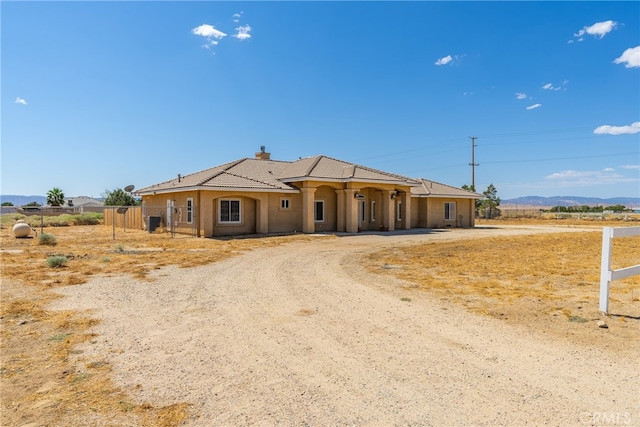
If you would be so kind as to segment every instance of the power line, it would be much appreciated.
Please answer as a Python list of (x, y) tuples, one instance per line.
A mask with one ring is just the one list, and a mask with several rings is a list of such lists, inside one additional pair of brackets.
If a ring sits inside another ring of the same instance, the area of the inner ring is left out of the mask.
[[(587, 158), (599, 158), (634, 155), (638, 155), (640, 152), (625, 152), (623, 153), (616, 153), (597, 155), (574, 156), (568, 157), (533, 159), (508, 160), (500, 161), (493, 161), (483, 162), (483, 164), (494, 164), (517, 163), (539, 162), (561, 160), (569, 160)], [(436, 167), (421, 168), (419, 171), (423, 172), (428, 171), (438, 170), (464, 166), (464, 163), (454, 163), (456, 164), (440, 165)], [(418, 172), (418, 169), (407, 171), (408, 172)]]
[(590, 158), (608, 157), (612, 157), (626, 155), (638, 154), (637, 150), (636, 152), (614, 153), (609, 154), (587, 155), (579, 156), (559, 157), (553, 158), (531, 159), (505, 160), (503, 161), (489, 161), (483, 163), (487, 164), (493, 164), (516, 163), (537, 162), (544, 161), (567, 160)]

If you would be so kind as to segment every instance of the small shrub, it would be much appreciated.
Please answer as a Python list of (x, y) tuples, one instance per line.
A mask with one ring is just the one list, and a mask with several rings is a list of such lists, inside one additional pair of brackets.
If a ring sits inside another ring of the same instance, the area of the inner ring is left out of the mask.
[(70, 226), (70, 220), (62, 217), (63, 216), (59, 216), (55, 217), (46, 218), (44, 222), (45, 227), (46, 226), (53, 227), (61, 227)]
[(100, 224), (100, 220), (101, 214), (95, 213), (84, 213), (73, 217), (73, 221), (75, 225), (96, 225)]
[(46, 233), (42, 233), (38, 236), (38, 240), (37, 240), (39, 245), (45, 245), (54, 246), (57, 244), (57, 240), (55, 236), (51, 234)]
[(580, 316), (569, 316), (568, 320), (571, 322), (578, 323), (584, 323), (588, 322), (588, 320)]
[(55, 255), (57, 256), (52, 256), (47, 258), (46, 263), (48, 267), (53, 268), (58, 268), (62, 267), (67, 263), (68, 259), (66, 256), (65, 256)]
[(12, 226), (18, 220), (27, 218), (26, 217), (26, 216), (22, 214), (18, 213), (12, 213), (8, 214), (3, 214), (1, 215), (0, 224), (8, 226)]
[(117, 244), (119, 245), (116, 245), (115, 251), (118, 253), (124, 253), (124, 246), (121, 244)]
[(59, 333), (49, 337), (49, 339), (50, 341), (61, 342), (65, 341), (69, 335), (68, 333)]

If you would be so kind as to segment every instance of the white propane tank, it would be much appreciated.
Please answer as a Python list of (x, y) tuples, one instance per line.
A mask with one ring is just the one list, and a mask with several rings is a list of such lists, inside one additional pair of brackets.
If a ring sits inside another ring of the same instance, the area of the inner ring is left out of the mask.
[(32, 230), (31, 227), (27, 224), (26, 224), (24, 220), (18, 220), (12, 229), (16, 238), (23, 238), (28, 237)]

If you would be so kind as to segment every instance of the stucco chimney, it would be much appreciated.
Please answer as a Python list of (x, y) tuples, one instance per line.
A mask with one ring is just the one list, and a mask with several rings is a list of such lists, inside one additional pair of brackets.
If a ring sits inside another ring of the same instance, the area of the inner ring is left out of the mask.
[(265, 151), (265, 146), (261, 146), (260, 148), (260, 152), (255, 153), (255, 159), (262, 160), (270, 160), (270, 153), (269, 153)]

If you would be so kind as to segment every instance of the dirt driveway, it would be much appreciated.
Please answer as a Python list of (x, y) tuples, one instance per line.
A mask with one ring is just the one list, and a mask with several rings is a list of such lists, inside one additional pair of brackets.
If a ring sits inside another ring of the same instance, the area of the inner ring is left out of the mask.
[(113, 367), (113, 380), (137, 400), (161, 405), (184, 401), (192, 405), (188, 425), (433, 425), (437, 426), (496, 425), (611, 425), (640, 425), (640, 379), (637, 360), (604, 352), (595, 344), (593, 348), (577, 347), (536, 334), (536, 325), (520, 329), (405, 288), (399, 280), (370, 274), (361, 263), (361, 255), (388, 247), (438, 239), (459, 239), (495, 235), (549, 232), (545, 227), (490, 230), (482, 229), (410, 234), (359, 235), (334, 238), (319, 236), (315, 240), (256, 250), (212, 265), (186, 269), (171, 267), (155, 271), (153, 281), (141, 281), (125, 276), (93, 279), (85, 284), (61, 289), (66, 297), (54, 303), (57, 309), (93, 310), (91, 315), (102, 320), (95, 330), (99, 337), (82, 347), (76, 363), (106, 359)]

